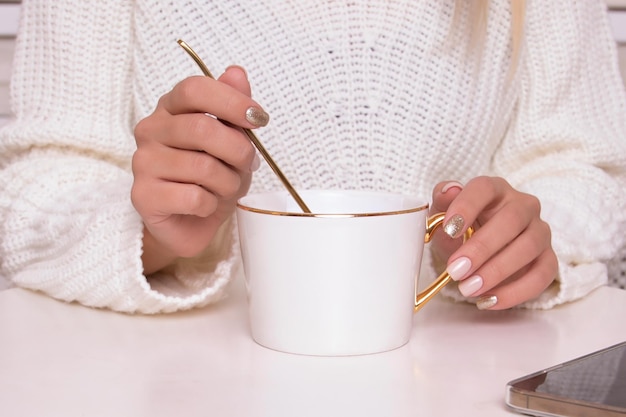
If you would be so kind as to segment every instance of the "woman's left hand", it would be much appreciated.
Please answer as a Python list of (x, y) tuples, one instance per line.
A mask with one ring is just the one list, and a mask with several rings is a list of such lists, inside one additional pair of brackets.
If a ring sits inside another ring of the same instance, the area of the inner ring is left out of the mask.
[[(454, 280), (459, 282), (459, 289), (465, 297), (477, 297), (477, 308), (495, 310), (506, 309), (534, 298), (541, 294), (555, 279), (558, 269), (557, 259), (551, 245), (551, 231), (549, 225), (540, 218), (540, 203), (536, 197), (516, 190), (501, 177), (476, 177), (463, 186), (456, 182), (443, 182), (434, 187), (432, 212), (445, 211), (444, 227), (445, 233), (436, 233), (432, 243), (435, 255), (441, 259), (447, 259), (447, 270)], [(475, 231), (471, 239), (459, 247), (458, 241), (451, 239), (461, 236), (470, 225), (474, 225)]]

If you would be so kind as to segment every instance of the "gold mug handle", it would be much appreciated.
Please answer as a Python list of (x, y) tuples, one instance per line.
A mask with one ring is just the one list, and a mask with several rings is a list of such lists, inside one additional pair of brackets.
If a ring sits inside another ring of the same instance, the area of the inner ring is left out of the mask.
[[(416, 294), (415, 300), (414, 313), (419, 310), (446, 285), (453, 279), (448, 272), (444, 271), (435, 281), (422, 291)], [(425, 243), (430, 242), (435, 231), (440, 226), (442, 226), (445, 213), (438, 213), (430, 216), (427, 220), (425, 239)], [(470, 226), (465, 232), (463, 236), (463, 242), (467, 241), (472, 235), (474, 231), (473, 227)]]

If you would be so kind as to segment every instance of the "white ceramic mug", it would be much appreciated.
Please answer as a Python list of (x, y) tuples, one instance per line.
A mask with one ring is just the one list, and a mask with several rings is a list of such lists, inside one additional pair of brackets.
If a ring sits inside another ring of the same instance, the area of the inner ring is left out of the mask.
[(367, 354), (391, 350), (407, 343), (411, 333), (413, 313), (450, 281), (450, 276), (445, 272), (428, 288), (416, 295), (417, 281), (425, 242), (429, 241), (433, 231), (443, 220), (443, 213), (428, 217), (428, 203), (423, 199), (391, 193), (363, 191), (312, 191), (300, 193), (313, 213), (303, 213), (287, 192), (250, 194), (240, 199), (237, 206), (237, 219), (248, 294), (250, 323), (253, 340), (265, 347), (285, 352), (313, 355), (334, 356)]

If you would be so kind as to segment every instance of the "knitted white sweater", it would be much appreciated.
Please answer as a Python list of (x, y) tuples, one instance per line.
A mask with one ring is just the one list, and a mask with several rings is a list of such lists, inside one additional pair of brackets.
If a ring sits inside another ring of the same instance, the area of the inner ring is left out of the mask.
[[(220, 245), (204, 258), (181, 262), (169, 271), (147, 280), (141, 268), (142, 221), (130, 203), (130, 159), (135, 148), (133, 126), (152, 111), (159, 97), (186, 76), (200, 74), (196, 66), (175, 41), (180, 37), (192, 45), (217, 75), (232, 63), (246, 67), (256, 99), (271, 115), (270, 125), (257, 133), (296, 187), (378, 189), (430, 196), (433, 185), (442, 180), (466, 181), (477, 175), (501, 175), (519, 189), (540, 197), (543, 216), (553, 228), (553, 245), (560, 259), (559, 283), (527, 306), (545, 308), (580, 297), (607, 281), (605, 263), (624, 242), (624, 194), (626, 158), (626, 103), (602, 0), (529, 0), (524, 47), (515, 75), (507, 85), (510, 53), (508, 0), (492, 0), (481, 65), (476, 67), (467, 46), (467, 23), (463, 18), (451, 29), (454, 0), (396, 0), (316, 1), (242, 0), (166, 2), (158, 0), (24, 0), (12, 82), (12, 103), (16, 120), (0, 132), (0, 272), (20, 286), (40, 290), (61, 299), (130, 312), (167, 312), (206, 304), (219, 298), (239, 263), (235, 226), (227, 224)], [(280, 188), (280, 183), (265, 165), (254, 176), (252, 191)]]

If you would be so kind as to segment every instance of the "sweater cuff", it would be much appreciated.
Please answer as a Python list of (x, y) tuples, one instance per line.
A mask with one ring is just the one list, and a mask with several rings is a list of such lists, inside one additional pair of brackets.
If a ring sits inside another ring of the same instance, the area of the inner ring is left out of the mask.
[(147, 313), (156, 312), (166, 312), (203, 306), (219, 300), (225, 296), (227, 287), (240, 270), (240, 254), (239, 243), (233, 218), (232, 217), (222, 225), (212, 242), (201, 254), (193, 258), (180, 258), (172, 265), (156, 273), (150, 275), (147, 279), (152, 291), (156, 293), (154, 296), (162, 300), (158, 305), (143, 311)]
[(224, 225), (213, 245), (201, 258), (179, 262), (169, 274), (165, 273), (161, 280), (147, 280), (143, 273), (141, 255), (143, 240), (143, 222), (129, 200), (133, 177), (129, 173), (109, 163), (78, 155), (47, 151), (43, 151), (17, 161), (0, 171), (0, 185), (5, 190), (0, 196), (0, 272), (17, 286), (40, 291), (60, 300), (129, 313), (151, 313), (170, 312), (205, 305), (222, 297), (225, 287), (235, 273), (239, 254), (234, 228), (230, 222)]

